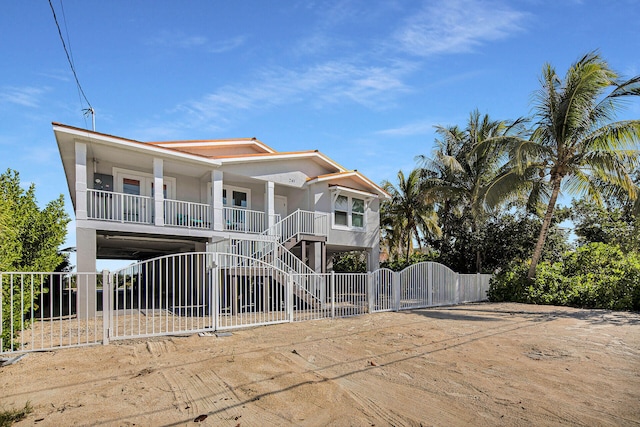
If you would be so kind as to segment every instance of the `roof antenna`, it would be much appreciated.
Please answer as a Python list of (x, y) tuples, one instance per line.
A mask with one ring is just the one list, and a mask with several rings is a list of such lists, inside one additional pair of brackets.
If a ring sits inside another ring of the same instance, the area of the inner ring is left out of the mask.
[(92, 129), (95, 133), (95, 111), (92, 106), (90, 106), (87, 108), (82, 110), (85, 116), (85, 117), (90, 114), (91, 114), (92, 122)]

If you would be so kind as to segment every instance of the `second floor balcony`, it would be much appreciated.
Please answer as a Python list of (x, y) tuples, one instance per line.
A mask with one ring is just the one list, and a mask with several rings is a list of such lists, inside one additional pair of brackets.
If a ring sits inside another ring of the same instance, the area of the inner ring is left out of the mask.
[[(135, 195), (101, 190), (87, 189), (87, 218), (95, 220), (165, 226), (213, 230), (215, 221), (212, 205), (193, 202), (165, 199), (162, 205), (162, 220), (159, 224), (156, 220), (156, 205), (153, 197)], [(269, 220), (264, 212), (235, 207), (222, 207), (222, 224), (219, 230), (256, 234), (264, 232), (268, 227)], [(280, 220), (279, 215), (274, 215), (274, 223)]]

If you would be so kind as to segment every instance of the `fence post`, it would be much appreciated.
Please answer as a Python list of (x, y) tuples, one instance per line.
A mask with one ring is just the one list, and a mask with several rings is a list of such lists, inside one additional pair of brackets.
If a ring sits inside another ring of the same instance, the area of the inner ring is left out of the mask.
[(400, 272), (393, 272), (392, 277), (392, 290), (394, 301), (394, 311), (400, 311), (401, 295), (401, 279)]
[(294, 318), (293, 289), (293, 274), (289, 273), (287, 276), (287, 289), (286, 293), (287, 307), (287, 313), (289, 320), (289, 322), (293, 322)]
[(106, 269), (102, 271), (102, 282), (103, 286), (102, 299), (102, 306), (103, 328), (103, 345), (108, 345), (109, 343), (111, 328), (111, 296), (113, 291), (112, 287), (111, 278), (110, 272)]
[(431, 262), (430, 261), (427, 265), (427, 302), (428, 306), (433, 306), (433, 296), (434, 282), (433, 267), (432, 269), (433, 263)]
[(331, 317), (335, 319), (335, 271), (332, 271), (331, 274), (330, 282), (331, 304)]
[(209, 272), (210, 278), (209, 282), (211, 287), (210, 294), (212, 299), (210, 304), (213, 318), (212, 326), (214, 331), (218, 331), (218, 326), (220, 310), (220, 303), (219, 264), (219, 257), (218, 252), (211, 254), (211, 263), (208, 270)]
[(368, 274), (367, 272), (367, 285), (368, 307), (368, 313), (372, 313), (374, 310), (374, 302), (373, 281), (373, 272), (369, 272)]

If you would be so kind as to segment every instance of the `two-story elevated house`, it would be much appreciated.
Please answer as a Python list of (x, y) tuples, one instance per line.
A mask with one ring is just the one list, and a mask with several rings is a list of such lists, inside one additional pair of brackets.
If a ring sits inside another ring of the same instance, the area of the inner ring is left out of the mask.
[(379, 248), (379, 209), (381, 199), (389, 197), (385, 191), (358, 171), (346, 169), (318, 151), (278, 152), (255, 138), (219, 140), (141, 142), (56, 123), (52, 123), (76, 216), (77, 271), (94, 273), (97, 259), (143, 260), (165, 255), (187, 252), (203, 252), (218, 245), (226, 245), (226, 250), (239, 250), (242, 241), (276, 240), (315, 272), (327, 272), (327, 261), (333, 253), (356, 250), (366, 251), (369, 271), (378, 268)]

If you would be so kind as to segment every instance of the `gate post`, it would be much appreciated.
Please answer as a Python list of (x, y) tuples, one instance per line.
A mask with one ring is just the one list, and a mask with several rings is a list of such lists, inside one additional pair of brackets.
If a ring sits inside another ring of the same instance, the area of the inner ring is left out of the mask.
[(394, 302), (394, 311), (400, 311), (401, 295), (401, 279), (400, 272), (393, 272), (392, 279), (392, 290)]
[(331, 317), (335, 319), (335, 271), (332, 271), (331, 274), (330, 282), (331, 304)]
[(218, 326), (220, 310), (220, 302), (219, 265), (218, 252), (210, 254), (211, 259), (208, 268), (211, 300), (210, 304), (211, 310), (211, 315), (213, 318), (212, 326), (214, 331), (218, 331)]
[(289, 322), (293, 322), (294, 318), (294, 314), (293, 289), (293, 277), (292, 273), (287, 274), (286, 298), (287, 304), (286, 303), (287, 309), (287, 314)]
[(367, 272), (367, 284), (368, 306), (368, 313), (372, 313), (374, 310), (374, 303), (373, 282), (373, 272), (369, 272), (368, 274)]
[[(433, 263), (429, 262), (427, 266), (427, 303), (429, 307), (433, 306), (433, 302), (434, 284), (435, 281), (433, 276)], [(436, 286), (442, 286), (445, 284), (441, 285), (439, 284)]]
[(110, 336), (111, 328), (111, 314), (112, 310), (111, 303), (111, 298), (113, 291), (111, 279), (111, 275), (108, 270), (102, 270), (102, 282), (103, 286), (102, 299), (102, 307), (103, 329), (103, 345), (108, 345)]

